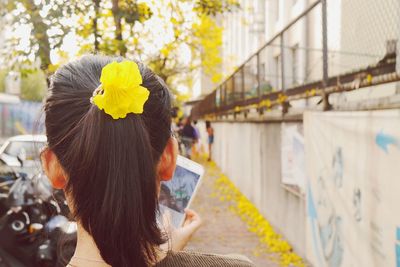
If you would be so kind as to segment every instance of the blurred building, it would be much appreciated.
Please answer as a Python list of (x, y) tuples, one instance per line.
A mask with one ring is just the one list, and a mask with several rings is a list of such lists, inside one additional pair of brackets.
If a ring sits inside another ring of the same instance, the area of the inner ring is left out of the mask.
[[(233, 72), (235, 68), (241, 64), (245, 60), (265, 42), (265, 22), (266, 15), (265, 10), (266, 0), (239, 0), (240, 8), (236, 9), (217, 18), (218, 22), (223, 28), (223, 44), (221, 50), (221, 55), (223, 59), (223, 63), (220, 70), (223, 75), (226, 76)], [(212, 82), (209, 77), (200, 72), (197, 81), (197, 91), (195, 88), (194, 97), (196, 98), (210, 93), (218, 84)]]
[(224, 29), (223, 44), (222, 54), (224, 62), (223, 67), (224, 74), (230, 74), (234, 69), (236, 67), (242, 63), (264, 44), (266, 40), (266, 25), (268, 14), (266, 14), (266, 9), (268, 2), (264, 0), (240, 0), (240, 9), (224, 15), (222, 24)]

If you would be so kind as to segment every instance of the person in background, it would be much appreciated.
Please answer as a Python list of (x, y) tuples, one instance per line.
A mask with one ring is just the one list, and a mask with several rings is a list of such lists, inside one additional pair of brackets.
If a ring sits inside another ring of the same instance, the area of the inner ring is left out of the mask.
[(197, 125), (197, 120), (195, 120), (193, 121), (193, 125), (195, 132), (196, 138), (196, 142), (193, 144), (192, 149), (193, 155), (199, 155), (200, 151), (201, 144), (200, 131)]
[(192, 146), (197, 140), (196, 132), (191, 122), (191, 118), (189, 117), (185, 120), (181, 136), (182, 136), (181, 140), (185, 147), (185, 156), (190, 159), (191, 159), (192, 153)]
[(179, 118), (177, 123), (178, 131), (181, 131), (184, 125), (183, 124), (183, 117)]
[(207, 120), (206, 123), (206, 129), (208, 136), (208, 140), (209, 154), (208, 161), (211, 161), (212, 157), (212, 145), (214, 141), (214, 130), (211, 125), (211, 122)]

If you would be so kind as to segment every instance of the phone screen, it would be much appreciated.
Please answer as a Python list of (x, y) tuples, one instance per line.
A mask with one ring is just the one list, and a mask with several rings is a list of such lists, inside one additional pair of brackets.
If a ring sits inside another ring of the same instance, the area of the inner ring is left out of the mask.
[(188, 205), (198, 183), (200, 178), (200, 175), (189, 170), (181, 166), (177, 165), (175, 171), (173, 178), (170, 180), (165, 182), (161, 182), (160, 194), (159, 196), (160, 210), (163, 214), (167, 208), (171, 214), (172, 223), (175, 227), (179, 227), (183, 220), (185, 216), (184, 210)]

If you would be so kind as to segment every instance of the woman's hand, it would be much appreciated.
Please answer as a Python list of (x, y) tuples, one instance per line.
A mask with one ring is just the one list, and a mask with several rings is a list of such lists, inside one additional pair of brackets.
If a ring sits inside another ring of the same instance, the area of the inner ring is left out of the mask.
[(169, 239), (168, 244), (170, 249), (174, 251), (179, 251), (183, 250), (191, 238), (194, 233), (201, 227), (202, 221), (199, 215), (194, 211), (190, 209), (185, 209), (185, 220), (182, 227), (176, 228), (171, 224), (170, 213), (164, 214), (164, 223), (167, 228), (169, 233)]

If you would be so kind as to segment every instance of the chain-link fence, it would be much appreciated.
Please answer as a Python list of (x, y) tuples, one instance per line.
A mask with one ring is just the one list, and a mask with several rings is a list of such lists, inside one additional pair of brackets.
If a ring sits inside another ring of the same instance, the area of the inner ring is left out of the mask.
[(376, 64), (380, 61), (384, 63), (387, 59), (395, 54), (396, 45), (399, 46), (400, 30), (400, 1), (396, 0), (374, 1), (376, 0), (348, 0), (344, 1), (328, 0), (328, 29), (329, 33), (328, 38), (328, 51), (329, 75), (335, 75), (358, 70)]
[[(396, 58), (400, 43), (400, 1), (396, 0), (377, 1), (373, 0), (319, 0), (308, 6), (279, 31), (260, 49), (255, 53), (209, 95), (192, 109), (192, 115), (197, 117), (209, 114), (223, 114), (229, 112), (237, 112), (247, 107), (269, 108), (275, 105), (284, 105), (288, 97), (301, 95), (305, 97), (318, 94), (323, 96), (328, 92), (327, 87), (340, 87), (355, 80), (360, 79), (359, 84), (367, 85), (372, 83), (375, 76), (396, 72)], [(399, 67), (397, 66), (397, 76), (390, 78), (398, 81)], [(386, 82), (383, 78), (377, 82)]]

